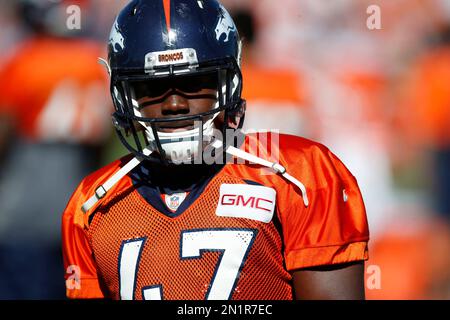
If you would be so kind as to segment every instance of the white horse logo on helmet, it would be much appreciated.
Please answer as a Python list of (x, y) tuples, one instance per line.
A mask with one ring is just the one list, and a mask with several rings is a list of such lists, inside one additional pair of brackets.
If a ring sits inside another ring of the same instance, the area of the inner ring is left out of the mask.
[(111, 31), (109, 41), (115, 53), (119, 52), (119, 51), (124, 49), (125, 45), (124, 44), (124, 38), (119, 29), (119, 28), (118, 24), (117, 19)]
[(230, 32), (235, 32), (236, 28), (232, 19), (228, 12), (222, 7), (221, 8), (220, 17), (217, 25), (215, 29), (216, 37), (217, 41), (221, 40), (222, 35), (225, 35), (225, 39), (223, 41), (228, 43), (229, 39)]

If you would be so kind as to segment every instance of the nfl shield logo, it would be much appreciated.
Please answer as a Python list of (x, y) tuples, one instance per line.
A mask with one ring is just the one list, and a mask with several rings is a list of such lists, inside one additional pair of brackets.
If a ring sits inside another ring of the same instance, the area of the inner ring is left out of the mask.
[(179, 196), (174, 195), (176, 196), (170, 196), (169, 199), (169, 207), (171, 208), (175, 208), (179, 207)]
[(171, 211), (175, 212), (179, 207), (184, 200), (185, 200), (187, 193), (175, 193), (177, 194), (167, 195), (165, 197), (165, 201), (167, 206)]

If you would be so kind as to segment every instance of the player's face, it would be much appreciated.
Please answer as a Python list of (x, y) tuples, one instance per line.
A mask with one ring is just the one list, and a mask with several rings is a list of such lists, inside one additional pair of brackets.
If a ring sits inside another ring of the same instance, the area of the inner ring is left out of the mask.
[[(175, 77), (168, 79), (158, 79), (142, 82), (137, 82), (132, 85), (135, 97), (138, 103), (140, 112), (143, 117), (149, 118), (168, 119), (183, 116), (191, 116), (207, 112), (213, 109), (217, 101), (217, 74), (213, 73), (201, 75), (188, 75)], [(184, 121), (168, 122), (158, 125), (158, 131), (170, 133), (174, 132), (194, 129), (194, 120)]]

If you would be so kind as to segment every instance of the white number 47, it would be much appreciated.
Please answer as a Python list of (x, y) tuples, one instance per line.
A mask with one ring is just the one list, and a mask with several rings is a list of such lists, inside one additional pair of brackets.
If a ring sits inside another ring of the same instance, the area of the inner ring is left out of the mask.
[[(222, 256), (218, 262), (206, 296), (206, 300), (225, 300), (230, 298), (238, 280), (239, 274), (245, 262), (256, 235), (256, 230), (235, 230), (231, 229), (217, 230), (192, 230), (186, 231), (181, 234), (180, 251), (182, 260), (187, 259), (201, 259), (204, 251), (222, 251)], [(122, 300), (129, 300), (134, 299), (136, 277), (139, 266), (138, 264), (146, 238), (123, 241), (119, 257), (120, 296)], [(163, 296), (163, 287), (161, 283), (147, 287), (143, 291), (143, 298), (146, 300), (161, 300)]]

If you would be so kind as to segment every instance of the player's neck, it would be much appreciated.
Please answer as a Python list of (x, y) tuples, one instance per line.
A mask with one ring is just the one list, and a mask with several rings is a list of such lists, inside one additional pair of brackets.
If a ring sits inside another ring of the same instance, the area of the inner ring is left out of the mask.
[(149, 178), (151, 183), (162, 188), (168, 188), (174, 190), (188, 190), (212, 177), (222, 169), (223, 165), (204, 165), (194, 164), (172, 165), (166, 166), (146, 163), (144, 164), (149, 170)]

